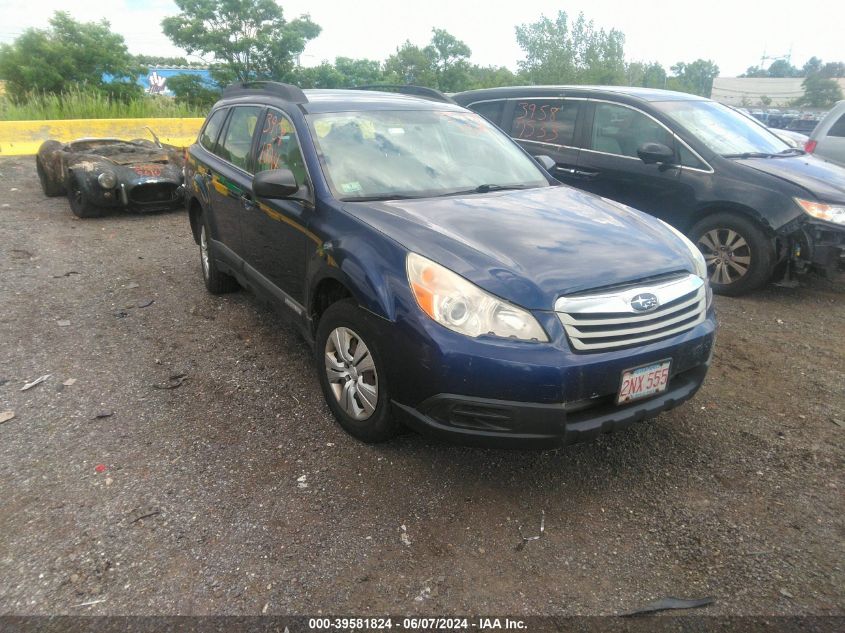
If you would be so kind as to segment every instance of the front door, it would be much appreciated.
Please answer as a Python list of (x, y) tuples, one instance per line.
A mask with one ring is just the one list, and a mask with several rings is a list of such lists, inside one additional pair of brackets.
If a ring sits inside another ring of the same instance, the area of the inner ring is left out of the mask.
[[(320, 241), (307, 228), (311, 206), (302, 200), (290, 199), (252, 200), (244, 212), (242, 227), (243, 239), (247, 249), (246, 263), (260, 275), (259, 280), (269, 285), (268, 290), (294, 311), (301, 314), (304, 302), (306, 263), (309, 243), (312, 247)], [(262, 120), (261, 131), (256, 151), (255, 172), (283, 168), (290, 169), (303, 191), (307, 191), (307, 173), (294, 127), (289, 118), (279, 110), (269, 109)]]
[(256, 126), (263, 109), (259, 106), (235, 106), (232, 110), (225, 129), (217, 145), (216, 154), (222, 159), (213, 169), (209, 188), (214, 218), (223, 243), (240, 258), (245, 258), (246, 248), (243, 239), (242, 230), (244, 207), (251, 199), (250, 193), (252, 180), (250, 159)]
[(592, 102), (592, 120), (584, 147), (579, 156), (577, 169), (579, 181), (575, 186), (622, 203), (665, 220), (677, 214), (679, 207), (689, 202), (679, 178), (680, 167), (644, 163), (637, 155), (638, 146), (646, 142), (657, 142), (676, 151), (676, 165), (680, 162), (674, 134), (661, 124), (640, 110), (627, 106), (604, 102)]

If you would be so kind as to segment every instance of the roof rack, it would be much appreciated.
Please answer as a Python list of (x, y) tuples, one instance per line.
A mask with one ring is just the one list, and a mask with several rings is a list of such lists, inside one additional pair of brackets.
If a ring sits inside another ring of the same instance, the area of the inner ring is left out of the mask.
[(280, 97), (286, 101), (294, 103), (307, 103), (308, 99), (300, 88), (294, 85), (271, 81), (251, 81), (233, 84), (225, 88), (222, 96), (226, 98), (243, 95), (268, 93)]
[(412, 85), (390, 84), (371, 84), (369, 85), (357, 86), (352, 89), (361, 90), (392, 92), (414, 96), (434, 101), (449, 103), (455, 103), (451, 98), (438, 90), (427, 87)]

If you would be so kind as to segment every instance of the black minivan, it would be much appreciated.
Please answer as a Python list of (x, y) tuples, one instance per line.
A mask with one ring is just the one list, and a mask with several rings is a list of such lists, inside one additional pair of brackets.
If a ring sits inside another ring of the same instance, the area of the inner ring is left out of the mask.
[(625, 87), (537, 86), (496, 88), (463, 92), (452, 96), (457, 103), (478, 112), (503, 129), (533, 155), (549, 155), (555, 163), (550, 172), (560, 181), (652, 214), (685, 232), (703, 252), (714, 291), (735, 296), (759, 287), (773, 277), (812, 268), (831, 275), (841, 267), (845, 256), (845, 170), (791, 147), (769, 131), (726, 106), (698, 96), (662, 90)]

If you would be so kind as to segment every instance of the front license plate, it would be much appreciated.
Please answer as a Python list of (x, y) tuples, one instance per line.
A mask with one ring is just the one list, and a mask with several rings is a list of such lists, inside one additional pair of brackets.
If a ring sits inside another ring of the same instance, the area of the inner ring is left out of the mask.
[(670, 372), (671, 360), (669, 359), (623, 371), (616, 404), (622, 404), (654, 395), (667, 390)]

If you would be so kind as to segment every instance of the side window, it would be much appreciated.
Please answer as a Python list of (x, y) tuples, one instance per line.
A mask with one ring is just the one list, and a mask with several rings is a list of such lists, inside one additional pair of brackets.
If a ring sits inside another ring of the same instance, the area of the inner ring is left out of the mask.
[(210, 116), (203, 129), (200, 135), (199, 140), (200, 145), (209, 151), (214, 151), (214, 146), (226, 116), (228, 109), (224, 108), (216, 111)]
[(496, 125), (500, 125), (504, 109), (505, 102), (501, 100), (497, 101), (492, 101), (482, 102), (470, 105), (469, 108), (487, 119)]
[(559, 145), (572, 145), (574, 136), (575, 126), (580, 101), (529, 99), (516, 101), (511, 135), (518, 140), (534, 141)]
[(845, 114), (843, 114), (831, 127), (827, 135), (837, 137), (845, 137)]
[(705, 170), (707, 170), (708, 166), (698, 159), (695, 154), (682, 144), (678, 143), (677, 145), (681, 164), (682, 166)]
[(249, 158), (253, 138), (258, 119), (263, 109), (258, 106), (238, 106), (234, 108), (222, 140), (218, 146), (217, 154), (234, 165), (246, 171), (250, 171)]
[(672, 134), (665, 128), (643, 113), (627, 107), (604, 103), (596, 103), (589, 149), (605, 153), (638, 158), (637, 147), (646, 142), (655, 142), (663, 144), (670, 148), (674, 146)]
[(292, 122), (279, 111), (269, 110), (263, 122), (262, 132), (259, 142), (256, 172), (284, 168), (290, 169), (293, 173), (298, 184), (302, 184), (306, 178), (306, 172), (300, 148)]

